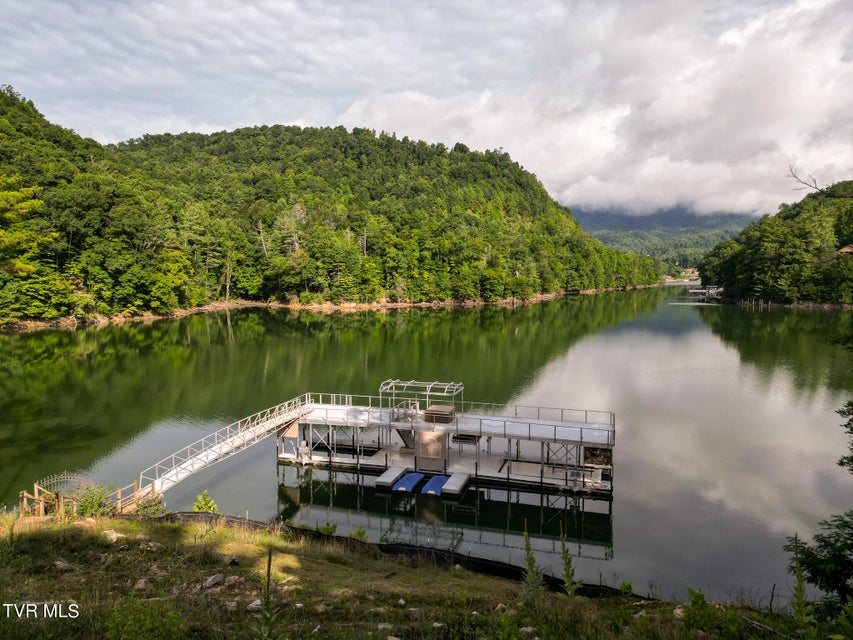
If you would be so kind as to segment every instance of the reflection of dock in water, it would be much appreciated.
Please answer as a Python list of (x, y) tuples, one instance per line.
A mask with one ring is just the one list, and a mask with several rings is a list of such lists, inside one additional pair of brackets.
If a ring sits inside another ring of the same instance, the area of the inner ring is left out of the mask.
[(278, 455), (280, 462), (353, 469), (383, 475), (382, 484), (387, 472), (389, 486), (401, 480), (406, 472), (448, 476), (443, 495), (460, 495), (467, 481), (498, 486), (609, 496), (612, 490), (615, 419), (613, 412), (464, 402), (462, 383), (387, 380), (381, 384), (378, 396), (358, 396), (342, 394), (307, 394), (308, 407), (293, 424), (279, 432)]
[(338, 535), (345, 535), (361, 526), (372, 541), (402, 543), (454, 551), (468, 555), (519, 564), (523, 562), (525, 527), (535, 553), (560, 555), (560, 532), (565, 534), (568, 551), (573, 555), (596, 559), (611, 559), (613, 552), (612, 502), (609, 498), (565, 493), (543, 493), (531, 490), (472, 485), (457, 502), (418, 492), (395, 492), (376, 486), (377, 476), (353, 471), (286, 465), (280, 467), (279, 503), (280, 517), (313, 527), (336, 523)]

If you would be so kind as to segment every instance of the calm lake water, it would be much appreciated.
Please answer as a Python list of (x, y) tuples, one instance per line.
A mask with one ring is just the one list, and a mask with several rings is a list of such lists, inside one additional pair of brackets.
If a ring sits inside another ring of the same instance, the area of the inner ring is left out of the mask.
[(561, 522), (568, 532), (578, 573), (584, 580), (615, 585), (631, 580), (636, 592), (685, 599), (688, 585), (718, 599), (745, 597), (765, 603), (772, 587), (787, 595), (785, 535), (812, 536), (819, 520), (853, 507), (853, 478), (834, 463), (847, 447), (837, 410), (853, 393), (853, 363), (850, 354), (829, 340), (853, 328), (853, 313), (837, 311), (739, 308), (688, 304), (685, 288), (671, 288), (570, 298), (521, 308), (445, 309), (323, 315), (260, 309), (192, 316), (180, 320), (70, 332), (0, 335), (0, 502), (14, 503), (19, 490), (52, 473), (73, 469), (100, 481), (127, 485), (146, 467), (175, 450), (228, 423), (309, 390), (372, 395), (386, 378), (463, 381), (466, 400), (613, 410), (617, 419), (613, 501), (576, 501), (474, 488), (458, 505), (425, 498), (407, 502), (377, 495), (354, 476), (277, 466), (273, 438), (188, 479), (166, 494), (169, 509), (190, 509), (198, 493), (207, 488), (222, 511), (264, 520), (281, 516), (312, 525), (335, 521), (341, 534), (363, 525), (373, 539), (409, 540), (521, 564), (520, 535), (526, 521), (541, 565), (559, 574), (556, 539)]

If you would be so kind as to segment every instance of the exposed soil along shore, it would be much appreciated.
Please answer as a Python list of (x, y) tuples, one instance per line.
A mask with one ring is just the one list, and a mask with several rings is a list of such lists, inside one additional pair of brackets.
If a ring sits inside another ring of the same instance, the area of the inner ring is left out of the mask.
[(572, 295), (591, 295), (600, 293), (641, 289), (658, 287), (659, 283), (649, 285), (589, 290), (540, 294), (528, 299), (511, 298), (494, 301), (473, 300), (459, 301), (409, 302), (391, 302), (379, 301), (368, 303), (347, 302), (336, 304), (330, 302), (309, 304), (255, 301), (245, 300), (219, 301), (200, 306), (177, 310), (169, 314), (159, 315), (148, 312), (138, 315), (96, 316), (89, 318), (64, 317), (52, 320), (24, 320), (0, 326), (0, 331), (15, 333), (29, 332), (50, 329), (71, 329), (137, 322), (151, 322), (159, 320), (181, 318), (192, 314), (213, 312), (245, 308), (261, 308), (284, 309), (322, 313), (371, 311), (382, 312), (392, 309), (429, 308), (470, 308), (488, 306), (516, 306), (534, 304), (544, 301)]

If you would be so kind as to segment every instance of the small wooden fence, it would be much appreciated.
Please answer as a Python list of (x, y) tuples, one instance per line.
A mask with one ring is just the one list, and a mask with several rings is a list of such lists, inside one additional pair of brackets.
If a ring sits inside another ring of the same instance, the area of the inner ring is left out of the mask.
[[(60, 517), (67, 515), (71, 516), (78, 513), (80, 494), (89, 488), (85, 487), (64, 493), (57, 489), (49, 490), (37, 482), (33, 484), (33, 493), (24, 490), (19, 493), (19, 517), (35, 516), (39, 517), (54, 514)], [(137, 480), (131, 484), (112, 490), (105, 495), (106, 504), (114, 507), (117, 514), (134, 512), (140, 501), (147, 499), (154, 499), (158, 497), (153, 483), (140, 488)]]

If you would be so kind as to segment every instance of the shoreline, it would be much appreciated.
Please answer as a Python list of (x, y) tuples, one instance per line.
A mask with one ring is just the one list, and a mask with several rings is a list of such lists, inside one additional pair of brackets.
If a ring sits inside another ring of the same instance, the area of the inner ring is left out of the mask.
[[(398, 302), (376, 301), (368, 303), (345, 302), (336, 304), (331, 302), (305, 304), (297, 302), (259, 301), (236, 299), (228, 302), (218, 301), (193, 307), (179, 309), (167, 314), (160, 315), (148, 312), (137, 315), (95, 316), (88, 318), (65, 317), (49, 320), (28, 319), (0, 325), (0, 333), (15, 334), (36, 332), (46, 330), (72, 330), (132, 323), (149, 323), (162, 320), (179, 319), (190, 315), (248, 308), (266, 308), (329, 314), (370, 311), (383, 313), (391, 309), (444, 308), (480, 308), (488, 306), (526, 306), (555, 299), (575, 296), (646, 289), (670, 285), (688, 285), (694, 282), (679, 280), (663, 280), (653, 284), (574, 291), (569, 292), (563, 291), (537, 295), (527, 299), (509, 298), (493, 301), (482, 300), (415, 302)], [(818, 310), (853, 310), (853, 305), (838, 303), (804, 302), (792, 303), (764, 303), (763, 307)], [(723, 304), (738, 306), (751, 306), (738, 300), (722, 300)]]
[(578, 295), (592, 295), (603, 293), (661, 287), (661, 282), (652, 284), (566, 292), (562, 291), (536, 295), (528, 299), (509, 298), (493, 301), (478, 300), (418, 302), (398, 302), (376, 301), (368, 303), (345, 302), (336, 304), (331, 302), (304, 304), (296, 302), (238, 300), (212, 302), (204, 305), (176, 310), (168, 314), (159, 315), (149, 312), (137, 315), (96, 316), (89, 318), (64, 317), (51, 320), (22, 320), (0, 326), (0, 333), (26, 333), (56, 329), (73, 330), (85, 328), (134, 323), (149, 323), (161, 320), (177, 319), (196, 314), (247, 308), (266, 308), (331, 314), (367, 311), (382, 312), (393, 309), (440, 308), (480, 308), (488, 306), (525, 306), (555, 299)]

